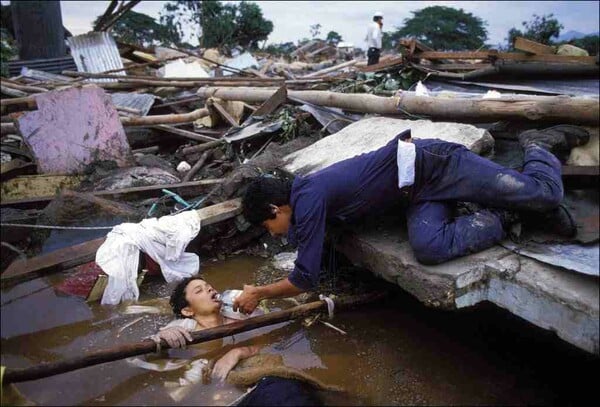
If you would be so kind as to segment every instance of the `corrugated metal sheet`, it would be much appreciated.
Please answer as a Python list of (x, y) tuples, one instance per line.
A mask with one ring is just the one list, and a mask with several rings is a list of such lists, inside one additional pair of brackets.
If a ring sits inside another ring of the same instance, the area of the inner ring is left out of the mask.
[(67, 56), (62, 58), (39, 59), (35, 60), (25, 60), (11, 61), (7, 63), (10, 76), (16, 76), (20, 74), (22, 68), (25, 67), (51, 73), (59, 74), (64, 70), (73, 70), (77, 68), (71, 56)]
[(146, 116), (153, 104), (156, 96), (149, 94), (123, 93), (114, 93), (110, 95), (114, 105), (120, 107), (125, 107), (135, 109), (140, 111), (142, 116)]
[(69, 82), (73, 80), (73, 78), (62, 75), (42, 71), (34, 69), (31, 69), (27, 67), (22, 67), (20, 74), (21, 76), (36, 80), (43, 81)]
[[(123, 64), (116, 44), (112, 36), (105, 32), (91, 32), (86, 34), (67, 38), (67, 41), (70, 47), (72, 56), (77, 66), (78, 72), (99, 73), (110, 70), (123, 68)], [(91, 82), (115, 82), (115, 79), (92, 79)], [(126, 75), (123, 71), (116, 75)]]

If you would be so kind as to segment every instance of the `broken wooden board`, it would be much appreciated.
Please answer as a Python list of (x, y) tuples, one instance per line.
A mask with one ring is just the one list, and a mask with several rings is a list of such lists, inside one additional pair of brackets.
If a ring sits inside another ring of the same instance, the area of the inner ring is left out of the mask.
[(462, 144), (474, 152), (479, 154), (490, 150), (495, 143), (488, 131), (466, 124), (443, 122), (432, 122), (428, 120), (405, 120), (382, 117), (367, 118), (349, 125), (338, 132), (320, 140), (310, 146), (284, 157), (285, 169), (291, 172), (303, 175), (317, 171), (335, 163), (382, 147), (398, 134), (407, 129), (412, 129), (412, 138), (438, 138), (442, 140)]
[(264, 102), (252, 113), (251, 117), (260, 117), (268, 115), (272, 113), (281, 105), (286, 102), (287, 98), (287, 89), (284, 83), (272, 96), (271, 96)]
[[(12, 263), (0, 277), (0, 281), (23, 281), (31, 279), (48, 272), (64, 270), (94, 260), (96, 251), (104, 241), (104, 237), (90, 241), (25, 260), (17, 260)], [(242, 210), (241, 199), (237, 198), (197, 210), (202, 226), (208, 225), (232, 218), (240, 214)]]
[(76, 188), (81, 183), (81, 177), (74, 175), (67, 176), (63, 175), (29, 175), (25, 176), (16, 177), (7, 181), (2, 184), (0, 199), (1, 202), (28, 199), (34, 199), (44, 197), (50, 197), (55, 196), (56, 192), (64, 188)]
[(35, 172), (36, 165), (33, 163), (21, 160), (22, 159), (14, 159), (6, 163), (2, 163), (0, 167), (0, 180), (3, 182), (20, 175), (31, 174)]
[(38, 110), (26, 113), (17, 120), (17, 126), (26, 143), (34, 154), (39, 174), (75, 174), (82, 173), (88, 164), (101, 160), (111, 160), (121, 167), (133, 164), (133, 159), (127, 139), (117, 111), (112, 103), (111, 99), (100, 87), (90, 85), (79, 88), (72, 88), (35, 95)]
[(514, 41), (514, 48), (518, 50), (524, 51), (534, 55), (555, 54), (555, 50), (553, 47), (546, 45), (533, 41), (527, 39), (522, 37), (516, 37)]
[[(108, 199), (119, 200), (128, 200), (143, 199), (158, 196), (162, 189), (168, 189), (178, 194), (183, 198), (196, 196), (206, 191), (207, 189), (223, 182), (223, 179), (206, 179), (204, 180), (194, 181), (171, 184), (163, 184), (103, 191), (89, 192), (94, 196)], [(46, 205), (55, 198), (55, 195), (47, 195), (35, 198), (23, 199), (2, 199), (0, 202), (0, 207), (40, 208)]]
[(487, 59), (491, 58), (494, 59), (518, 61), (554, 62), (576, 63), (589, 64), (596, 64), (596, 57), (590, 56), (586, 57), (576, 56), (550, 55), (529, 55), (522, 53), (511, 53), (492, 51), (468, 51), (448, 52), (427, 51), (413, 54), (413, 58), (430, 59)]

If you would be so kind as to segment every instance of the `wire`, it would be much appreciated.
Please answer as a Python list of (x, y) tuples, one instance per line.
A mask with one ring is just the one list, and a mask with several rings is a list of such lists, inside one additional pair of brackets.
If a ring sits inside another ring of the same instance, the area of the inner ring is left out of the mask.
[(115, 226), (93, 227), (71, 226), (42, 225), (23, 224), (9, 223), (0, 223), (0, 226), (5, 227), (5, 226), (14, 227), (18, 227), (38, 229), (48, 229), (69, 230), (110, 230)]

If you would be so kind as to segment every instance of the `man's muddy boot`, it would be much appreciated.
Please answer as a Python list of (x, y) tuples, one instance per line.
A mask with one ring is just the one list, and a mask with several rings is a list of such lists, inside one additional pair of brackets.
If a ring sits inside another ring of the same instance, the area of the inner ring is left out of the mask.
[(565, 205), (561, 204), (556, 209), (546, 212), (530, 212), (523, 216), (524, 222), (526, 225), (536, 230), (554, 234), (561, 237), (570, 238), (574, 237), (577, 233), (577, 226), (571, 214)]
[(589, 141), (590, 137), (589, 133), (582, 127), (571, 125), (558, 125), (546, 129), (538, 130), (528, 130), (522, 133), (518, 136), (521, 146), (525, 149), (532, 145), (536, 145), (549, 151), (553, 152), (568, 151), (575, 147), (583, 145)]

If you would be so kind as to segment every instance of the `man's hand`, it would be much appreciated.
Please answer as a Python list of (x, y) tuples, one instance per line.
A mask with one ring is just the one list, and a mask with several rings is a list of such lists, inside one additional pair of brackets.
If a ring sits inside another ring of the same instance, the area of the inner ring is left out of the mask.
[(288, 278), (286, 278), (274, 283), (264, 286), (257, 287), (252, 285), (244, 285), (243, 291), (233, 302), (232, 307), (234, 311), (240, 311), (247, 314), (252, 313), (261, 300), (269, 298), (282, 298), (294, 296), (305, 291), (293, 285)]
[(186, 348), (186, 339), (191, 342), (192, 338), (188, 330), (182, 327), (175, 326), (161, 330), (157, 334), (158, 338), (166, 341), (168, 345), (172, 348)]
[(238, 348), (229, 351), (216, 362), (213, 368), (212, 376), (220, 381), (224, 381), (229, 373), (237, 364), (241, 358), (241, 350)]
[(260, 296), (260, 291), (258, 287), (251, 285), (244, 285), (242, 294), (238, 295), (233, 302), (232, 307), (234, 311), (239, 311), (246, 314), (249, 314), (253, 312), (262, 298)]

